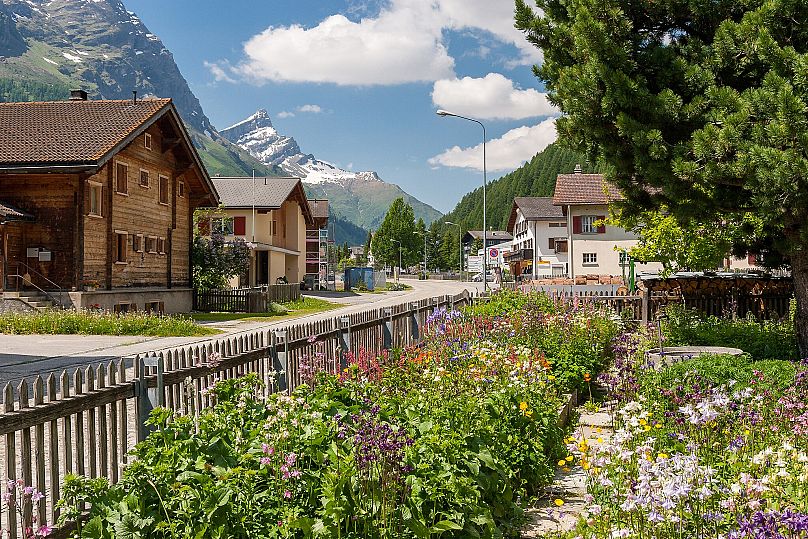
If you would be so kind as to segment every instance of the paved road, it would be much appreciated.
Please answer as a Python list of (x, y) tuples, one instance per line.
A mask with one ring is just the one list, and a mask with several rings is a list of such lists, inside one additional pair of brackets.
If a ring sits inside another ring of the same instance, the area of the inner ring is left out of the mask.
[(292, 320), (286, 319), (276, 322), (247, 322), (241, 321), (212, 324), (226, 333), (205, 337), (173, 337), (169, 338), (66, 335), (36, 335), (32, 336), (0, 335), (0, 388), (10, 381), (16, 382), (21, 379), (75, 368), (105, 362), (125, 356), (217, 339), (225, 335), (289, 325), (299, 321), (308, 322), (416, 300), (447, 294), (457, 294), (466, 289), (472, 291), (481, 289), (480, 283), (461, 283), (450, 281), (427, 281), (407, 280), (414, 290), (381, 294), (339, 295), (326, 298), (345, 305), (337, 309)]

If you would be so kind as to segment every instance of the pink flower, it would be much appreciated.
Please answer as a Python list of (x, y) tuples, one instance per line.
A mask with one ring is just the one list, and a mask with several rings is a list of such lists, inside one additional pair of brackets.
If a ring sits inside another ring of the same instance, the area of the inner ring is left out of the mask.
[(284, 493), (284, 498), (288, 499), (291, 498), (292, 494), (289, 490), (286, 490)]
[(37, 536), (43, 537), (47, 536), (53, 531), (51, 527), (46, 525), (44, 525), (39, 527), (36, 533)]
[(270, 465), (271, 463), (271, 458), (267, 457), (262, 457), (260, 460), (260, 464), (263, 465)]

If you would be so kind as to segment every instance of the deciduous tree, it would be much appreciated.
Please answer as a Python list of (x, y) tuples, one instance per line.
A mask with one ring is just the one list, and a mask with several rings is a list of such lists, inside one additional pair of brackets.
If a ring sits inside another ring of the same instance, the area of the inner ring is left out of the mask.
[(372, 243), (372, 248), (375, 259), (389, 266), (399, 266), (399, 245), (397, 241), (401, 241), (401, 259), (404, 267), (418, 263), (420, 251), (419, 246), (424, 239), (415, 233), (416, 227), (413, 208), (400, 197), (394, 200), (383, 221), (379, 228), (373, 236)]

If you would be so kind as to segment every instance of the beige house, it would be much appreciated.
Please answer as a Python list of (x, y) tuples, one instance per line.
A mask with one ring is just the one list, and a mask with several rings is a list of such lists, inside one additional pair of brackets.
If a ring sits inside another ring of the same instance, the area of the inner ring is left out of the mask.
[(247, 278), (235, 278), (231, 286), (258, 286), (280, 282), (298, 283), (303, 280), (306, 270), (306, 230), (315, 226), (312, 211), (299, 178), (271, 177), (252, 178), (248, 177), (214, 177), (213, 182), (220, 197), (225, 217), (215, 217), (200, 227), (200, 232), (204, 235), (220, 232), (227, 241), (244, 240), (250, 248), (251, 259)]

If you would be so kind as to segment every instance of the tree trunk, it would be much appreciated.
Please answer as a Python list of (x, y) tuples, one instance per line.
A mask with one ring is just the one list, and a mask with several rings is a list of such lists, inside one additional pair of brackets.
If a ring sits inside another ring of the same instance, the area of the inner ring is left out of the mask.
[(798, 246), (793, 252), (792, 250), (791, 259), (791, 264), (796, 302), (795, 325), (795, 330), (799, 348), (800, 358), (808, 358), (808, 245)]

